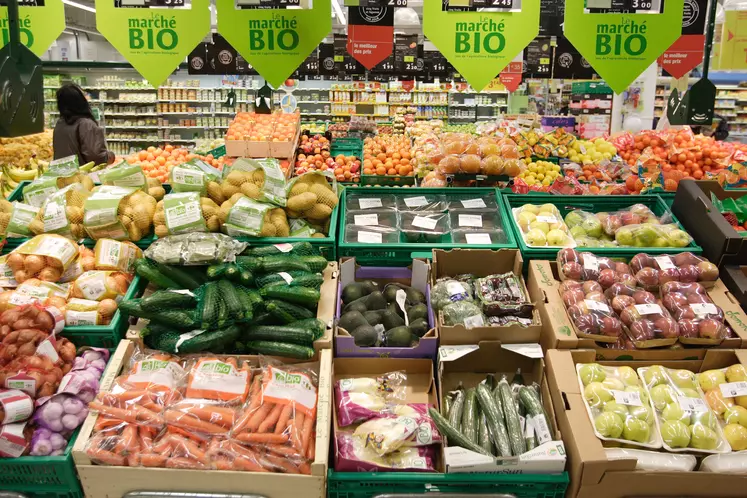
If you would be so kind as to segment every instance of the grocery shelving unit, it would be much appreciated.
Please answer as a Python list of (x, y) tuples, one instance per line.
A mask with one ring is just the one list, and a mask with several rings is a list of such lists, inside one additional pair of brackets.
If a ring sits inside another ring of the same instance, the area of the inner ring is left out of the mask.
[(488, 120), (492, 120), (502, 114), (506, 114), (508, 110), (508, 92), (504, 91), (487, 93), (480, 93), (472, 91), (464, 91), (462, 92), (449, 92), (448, 111), (448, 116), (449, 120), (461, 123), (473, 121)]

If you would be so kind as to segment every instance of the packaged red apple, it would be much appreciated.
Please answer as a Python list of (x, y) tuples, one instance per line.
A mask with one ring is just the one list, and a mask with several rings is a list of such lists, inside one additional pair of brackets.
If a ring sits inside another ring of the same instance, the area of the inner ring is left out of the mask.
[(620, 444), (610, 444), (610, 446), (629, 445), (654, 449), (662, 447), (662, 441), (654, 422), (654, 413), (651, 401), (641, 381), (633, 368), (626, 366), (613, 367), (592, 363), (586, 364), (578, 363), (576, 367), (579, 384), (582, 390), (586, 408), (596, 436), (603, 441)]
[(741, 364), (735, 364), (726, 368), (710, 370), (700, 373), (697, 377), (698, 385), (704, 393), (706, 401), (721, 423), (723, 432), (726, 439), (733, 451), (740, 451), (747, 450), (747, 369)]
[(654, 408), (656, 424), (661, 436), (665, 450), (675, 452), (725, 453), (731, 451), (729, 444), (725, 438), (716, 416), (709, 406), (693, 372), (682, 369), (671, 369), (658, 365), (638, 368), (638, 373), (643, 381)]
[(532, 247), (575, 247), (575, 242), (569, 234), (568, 229), (557, 208), (554, 204), (547, 203), (541, 205), (527, 204), (511, 210), (515, 221), (519, 227), (521, 235), (526, 245)]
[(679, 328), (677, 323), (672, 317), (661, 302), (651, 292), (636, 288), (631, 295), (623, 294), (618, 295), (613, 298), (614, 305), (613, 309), (618, 309), (625, 305), (620, 312), (620, 318), (626, 328), (626, 332), (637, 348), (641, 349), (664, 346), (670, 346), (676, 343), (679, 335)]
[(602, 229), (605, 234), (609, 236), (615, 236), (618, 230), (624, 226), (644, 224), (659, 224), (663, 222), (667, 222), (670, 220), (661, 220), (646, 206), (642, 204), (634, 204), (628, 208), (619, 211), (608, 213), (598, 213), (602, 222)]
[(699, 282), (705, 287), (712, 287), (719, 276), (719, 271), (717, 266), (703, 258), (687, 252), (674, 255), (650, 255), (643, 253), (635, 255), (630, 261), (630, 268), (634, 274), (638, 285), (650, 291), (657, 291), (659, 286), (671, 281), (686, 283)]
[(626, 263), (614, 261), (610, 258), (593, 254), (589, 252), (582, 252), (572, 248), (564, 248), (559, 251), (557, 256), (558, 272), (561, 280), (567, 279), (581, 281), (593, 280), (598, 282), (605, 290), (615, 283), (620, 282), (633, 285), (635, 284), (630, 268)]
[(724, 311), (713, 302), (704, 287), (699, 282), (685, 283), (670, 281), (661, 286), (662, 302), (678, 323), (680, 331), (679, 340), (684, 344), (718, 345), (727, 337), (727, 329), (724, 323)]
[(562, 283), (560, 289), (562, 299), (579, 337), (591, 339), (602, 342), (616, 342), (622, 332), (622, 326), (619, 319), (611, 307), (600, 284), (594, 281), (578, 282), (569, 280)]

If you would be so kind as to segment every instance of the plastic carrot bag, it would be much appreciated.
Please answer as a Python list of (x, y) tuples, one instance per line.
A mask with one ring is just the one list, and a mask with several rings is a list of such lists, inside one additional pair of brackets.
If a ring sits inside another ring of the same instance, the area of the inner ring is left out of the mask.
[(160, 467), (164, 466), (168, 457), (154, 453), (153, 441), (159, 432), (159, 429), (144, 425), (132, 423), (125, 423), (117, 419), (109, 418), (100, 413), (94, 427), (94, 433), (86, 445), (86, 452), (93, 462), (102, 465), (125, 466), (143, 466)]
[(193, 399), (187, 398), (167, 407), (164, 413), (164, 420), (169, 426), (177, 427), (191, 433), (213, 436), (227, 436), (236, 419), (236, 407), (217, 401), (201, 399)]
[(198, 358), (192, 363), (189, 373), (185, 395), (187, 398), (220, 401), (230, 405), (240, 405), (246, 401), (251, 380), (251, 367), (248, 362), (239, 361), (234, 357), (219, 357), (213, 356)]
[(222, 470), (264, 472), (270, 471), (260, 463), (261, 454), (253, 448), (246, 447), (234, 440), (214, 438), (209, 444), (206, 454), (210, 460), (212, 467), (218, 470)]
[(406, 381), (406, 373), (397, 371), (388, 373), (376, 378), (365, 377), (341, 379), (335, 383), (335, 397), (336, 401), (338, 425), (343, 427), (364, 421), (377, 416), (384, 412), (392, 401), (405, 398), (404, 388)]

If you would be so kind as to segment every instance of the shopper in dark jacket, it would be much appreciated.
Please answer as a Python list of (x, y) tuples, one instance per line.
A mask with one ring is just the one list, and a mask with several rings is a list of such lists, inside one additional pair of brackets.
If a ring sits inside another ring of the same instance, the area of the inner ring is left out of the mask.
[(81, 165), (91, 162), (98, 164), (104, 163), (109, 164), (114, 161), (114, 154), (107, 149), (104, 133), (94, 118), (89, 104), (83, 92), (76, 84), (66, 84), (57, 90), (57, 103), (60, 116), (56, 124), (53, 135), (53, 147), (55, 159), (76, 155)]

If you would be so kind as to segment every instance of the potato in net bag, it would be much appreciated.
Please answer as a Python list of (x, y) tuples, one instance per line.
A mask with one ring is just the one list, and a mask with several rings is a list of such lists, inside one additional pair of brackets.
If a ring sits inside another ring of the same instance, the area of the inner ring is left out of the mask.
[(41, 207), (49, 196), (59, 190), (57, 183), (57, 178), (52, 177), (43, 176), (34, 180), (24, 188), (23, 195), (24, 203), (37, 208)]
[(95, 270), (85, 272), (74, 281), (71, 290), (71, 296), (76, 298), (97, 301), (101, 301), (107, 299), (121, 300), (126, 293), (132, 278), (131, 274), (119, 272)]
[(76, 239), (83, 239), (86, 234), (83, 226), (84, 210), (84, 204), (91, 193), (79, 184), (71, 184), (50, 195), (41, 207), (35, 218), (29, 225), (29, 229), (33, 234), (55, 233)]
[(101, 185), (124, 187), (129, 187), (136, 188), (148, 194), (148, 182), (140, 164), (129, 164), (126, 160), (121, 160), (102, 171), (98, 174)]
[(275, 236), (276, 231), (276, 227), (270, 220), (270, 213), (273, 209), (272, 205), (259, 202), (251, 199), (242, 194), (236, 194), (229, 200), (224, 202), (219, 211), (219, 217), (223, 222), (222, 231), (228, 235), (233, 236), (249, 236), (262, 237)]
[(84, 261), (82, 265), (84, 271), (95, 270), (107, 270), (133, 273), (135, 262), (144, 256), (142, 250), (130, 241), (118, 241), (111, 239), (99, 239), (96, 244), (92, 252), (88, 249), (81, 246), (86, 250), (80, 254)]
[(322, 172), (311, 171), (293, 179), (288, 186), (286, 210), (289, 218), (303, 218), (316, 225), (324, 225), (331, 216), (332, 212), (339, 202), (336, 182), (334, 178)]
[(169, 173), (169, 182), (173, 192), (177, 193), (184, 192), (198, 192), (202, 198), (208, 194), (208, 183), (213, 182), (219, 182), (222, 175), (221, 171), (216, 169), (199, 159), (195, 158), (194, 159), (172, 167)]
[(153, 218), (156, 236), (163, 237), (179, 233), (192, 232), (219, 232), (221, 227), (221, 220), (219, 214), (220, 208), (210, 197), (200, 197), (197, 192), (169, 193), (157, 204), (155, 214)]
[(100, 186), (95, 188), (92, 194), (85, 202), (83, 225), (91, 239), (108, 238), (119, 240), (127, 239), (136, 242), (150, 233), (157, 202), (154, 198), (140, 190), (128, 187)]
[(56, 179), (57, 187), (61, 189), (67, 186), (75, 184), (80, 184), (85, 190), (90, 191), (94, 188), (94, 181), (88, 176), (80, 172), (79, 168), (78, 157), (75, 155), (65, 157), (51, 161), (48, 166), (43, 175), (45, 177), (52, 177)]
[(207, 187), (207, 193), (217, 204), (221, 204), (237, 193), (242, 193), (250, 198), (271, 203), (280, 206), (285, 206), (286, 200), (286, 179), (278, 160), (273, 158), (252, 159), (244, 158), (238, 158), (231, 166), (223, 170), (223, 181), (219, 184), (215, 181), (209, 183)]
[(0, 232), (5, 233), (7, 237), (31, 237), (35, 234), (31, 231), (29, 226), (39, 213), (39, 208), (19, 202), (8, 203), (0, 201)]

